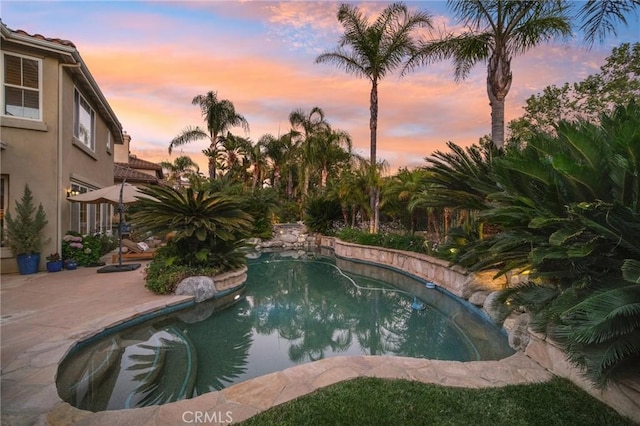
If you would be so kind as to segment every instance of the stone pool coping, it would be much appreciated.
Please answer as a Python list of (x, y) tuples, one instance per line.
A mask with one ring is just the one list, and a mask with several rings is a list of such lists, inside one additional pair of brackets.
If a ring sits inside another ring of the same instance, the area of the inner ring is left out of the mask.
[(223, 390), (202, 395), (196, 398), (159, 406), (94, 413), (77, 409), (62, 401), (57, 394), (55, 379), (58, 364), (75, 344), (110, 327), (158, 310), (191, 301), (189, 296), (158, 296), (145, 289), (141, 270), (108, 274), (97, 274), (95, 268), (80, 268), (74, 271), (28, 275), (3, 275), (0, 287), (2, 320), (0, 324), (1, 340), (1, 423), (12, 425), (44, 424), (63, 425), (79, 424), (86, 425), (163, 425), (192, 424), (196, 415), (207, 413), (209, 419), (241, 421), (269, 408), (334, 383), (360, 376), (407, 379), (450, 386), (483, 387), (539, 382), (549, 380), (553, 375), (521, 352), (500, 361), (455, 362), (381, 356), (337, 357), (300, 365), (231, 386)]

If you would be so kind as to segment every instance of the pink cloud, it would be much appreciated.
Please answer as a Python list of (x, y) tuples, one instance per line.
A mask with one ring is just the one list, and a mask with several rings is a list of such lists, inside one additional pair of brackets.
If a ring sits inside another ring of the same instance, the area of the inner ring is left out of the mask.
[[(125, 128), (134, 138), (132, 149), (154, 158), (169, 159), (166, 149), (171, 138), (188, 125), (202, 125), (199, 109), (190, 103), (193, 96), (217, 89), (219, 97), (232, 100), (238, 111), (246, 116), (251, 126), (250, 138), (255, 142), (265, 133), (277, 134), (288, 130), (288, 115), (295, 108), (310, 109), (315, 106), (323, 108), (333, 126), (347, 131), (352, 135), (356, 148), (367, 155), (369, 151), (369, 83), (326, 64), (313, 64), (322, 39), (334, 47), (341, 30), (335, 18), (337, 4), (317, 2), (252, 3), (251, 7), (238, 3), (187, 2), (183, 6), (230, 17), (241, 17), (263, 23), (270, 28), (266, 39), (244, 38), (221, 31), (202, 33), (196, 28), (185, 28), (178, 20), (144, 15), (113, 15), (118, 31), (136, 33), (142, 43), (123, 42), (117, 39), (95, 41), (87, 39), (77, 41), (81, 53)], [(461, 145), (475, 143), (481, 136), (490, 133), (490, 112), (486, 91), (485, 64), (478, 64), (465, 82), (454, 84), (451, 63), (441, 63), (417, 69), (400, 79), (397, 74), (389, 76), (380, 83), (379, 142), (379, 157), (387, 159), (393, 167), (415, 163), (436, 149), (446, 149), (445, 143), (450, 140)], [(605, 56), (601, 51), (586, 51), (578, 47), (560, 44), (538, 47), (513, 60), (514, 83), (506, 102), (507, 121), (520, 116), (525, 99), (550, 84), (561, 84), (569, 78), (580, 79), (597, 71)], [(293, 55), (276, 54), (276, 48), (290, 45), (312, 32), (312, 43), (305, 45)], [(203, 142), (185, 148), (199, 163), (207, 164), (200, 151), (207, 145)], [(378, 13), (383, 4), (362, 3), (368, 14)], [(447, 17), (434, 15), (437, 25), (451, 24)], [(168, 33), (172, 36), (166, 39), (160, 36)]]

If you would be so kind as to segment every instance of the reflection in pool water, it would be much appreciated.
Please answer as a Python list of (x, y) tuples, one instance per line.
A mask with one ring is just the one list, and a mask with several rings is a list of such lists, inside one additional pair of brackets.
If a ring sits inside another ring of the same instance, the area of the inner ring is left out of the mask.
[[(425, 283), (393, 270), (339, 259), (310, 256), (300, 259), (271, 254), (250, 261), (246, 286), (238, 292), (104, 336), (100, 339), (75, 351), (60, 364), (57, 383), (60, 396), (75, 407), (95, 411), (139, 407), (189, 398), (295, 365), (337, 355), (393, 355), (433, 359), (465, 361), (501, 359), (514, 353), (508, 346), (505, 335), (478, 313), (441, 291), (426, 288)], [(412, 309), (414, 298), (426, 306), (420, 310)]]

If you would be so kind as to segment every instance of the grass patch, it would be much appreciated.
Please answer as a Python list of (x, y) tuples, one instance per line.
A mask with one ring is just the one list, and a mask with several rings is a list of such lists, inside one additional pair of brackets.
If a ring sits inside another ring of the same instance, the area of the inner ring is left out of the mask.
[(473, 389), (447, 387), (404, 380), (390, 380), (374, 378), (359, 378), (330, 386), (268, 410), (245, 421), (241, 425), (296, 425), (311, 424), (315, 426), (328, 425), (472, 425), (476, 426), (517, 425), (577, 425), (581, 426), (590, 425), (635, 425), (630, 420), (619, 415), (612, 409), (589, 395), (564, 378), (555, 378), (548, 382), (539, 384), (506, 386), (501, 388)]

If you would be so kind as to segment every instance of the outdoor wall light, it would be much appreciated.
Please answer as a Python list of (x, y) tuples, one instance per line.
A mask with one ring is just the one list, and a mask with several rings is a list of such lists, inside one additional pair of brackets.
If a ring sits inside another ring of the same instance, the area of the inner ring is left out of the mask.
[(78, 195), (81, 193), (78, 191), (70, 188), (66, 190), (66, 192), (67, 198), (73, 196)]

